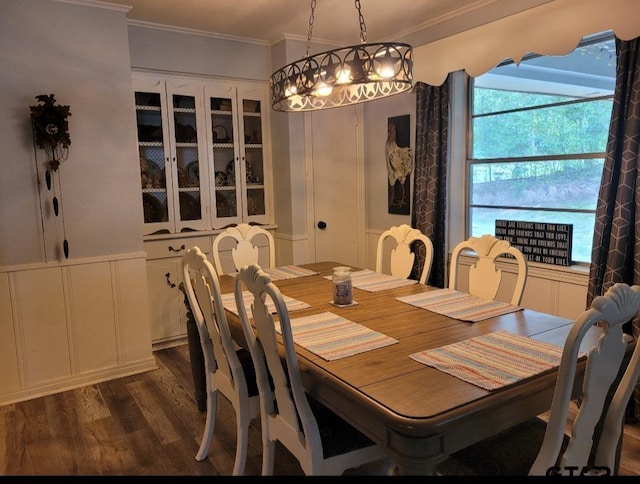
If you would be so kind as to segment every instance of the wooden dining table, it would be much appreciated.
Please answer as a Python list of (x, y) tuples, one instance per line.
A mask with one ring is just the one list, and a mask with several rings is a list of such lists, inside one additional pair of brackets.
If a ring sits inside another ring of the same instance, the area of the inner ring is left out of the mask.
[[(327, 277), (335, 266), (345, 265), (338, 262), (319, 262), (299, 266), (319, 272), (315, 275), (273, 281), (284, 295), (309, 304), (309, 308), (290, 312), (290, 318), (295, 318), (328, 311), (396, 339), (397, 343), (330, 362), (298, 345), (297, 352), (305, 391), (383, 447), (390, 458), (396, 463), (398, 474), (427, 475), (433, 473), (435, 465), (455, 452), (547, 411), (550, 407), (558, 369), (553, 369), (499, 389), (489, 391), (444, 372), (413, 360), (408, 355), (425, 350), (440, 347), (497, 331), (503, 330), (562, 346), (573, 322), (567, 319), (526, 309), (472, 323), (450, 318), (397, 300), (401, 296), (438, 289), (421, 284), (374, 292), (354, 288), (353, 297), (358, 305), (343, 308), (332, 305), (332, 282)], [(239, 320), (236, 314), (226, 311), (234, 339), (243, 341)], [(224, 275), (219, 278), (222, 293), (233, 292), (234, 275)], [(593, 343), (598, 336), (595, 329), (585, 343)]]

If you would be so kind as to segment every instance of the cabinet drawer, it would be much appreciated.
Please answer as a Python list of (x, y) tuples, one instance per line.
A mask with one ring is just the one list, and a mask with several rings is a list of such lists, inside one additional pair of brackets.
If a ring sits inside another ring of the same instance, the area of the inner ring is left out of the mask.
[(144, 242), (144, 248), (147, 253), (147, 259), (154, 259), (174, 257), (180, 257), (184, 255), (185, 251), (194, 246), (198, 246), (204, 253), (209, 254), (211, 251), (211, 238), (208, 236), (202, 236), (198, 237), (186, 237), (171, 239), (148, 241)]

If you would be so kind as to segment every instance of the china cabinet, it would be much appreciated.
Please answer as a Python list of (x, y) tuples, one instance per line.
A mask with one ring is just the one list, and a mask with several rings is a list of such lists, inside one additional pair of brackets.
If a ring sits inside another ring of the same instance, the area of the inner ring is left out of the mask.
[(146, 253), (152, 340), (156, 348), (168, 345), (187, 336), (184, 296), (180, 290), (182, 257), (188, 248), (197, 245), (208, 254), (215, 235), (226, 226), (243, 222), (265, 224), (271, 223), (270, 156), (267, 91), (264, 83), (217, 81), (208, 79), (176, 77), (136, 72), (133, 76), (140, 171), (140, 182), (144, 213), (143, 230)]
[(265, 224), (270, 223), (270, 161), (267, 93), (264, 84), (240, 84), (195, 80), (160, 80), (140, 74), (133, 77), (135, 95), (141, 186), (144, 210), (144, 235), (163, 234), (222, 229), (230, 224), (243, 222)]

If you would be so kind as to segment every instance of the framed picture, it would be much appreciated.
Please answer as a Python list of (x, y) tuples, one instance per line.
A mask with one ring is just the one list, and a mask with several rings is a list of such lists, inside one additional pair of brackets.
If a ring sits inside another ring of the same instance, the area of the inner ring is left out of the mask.
[(385, 145), (385, 155), (388, 178), (388, 213), (396, 214), (409, 215), (411, 202), (410, 197), (410, 182), (414, 164), (410, 144), (410, 114), (388, 118), (387, 129), (387, 139)]

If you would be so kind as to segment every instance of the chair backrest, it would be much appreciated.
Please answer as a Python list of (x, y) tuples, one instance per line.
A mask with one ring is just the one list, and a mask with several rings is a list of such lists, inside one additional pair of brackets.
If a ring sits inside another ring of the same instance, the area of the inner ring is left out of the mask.
[(390, 275), (402, 278), (408, 278), (412, 271), (415, 259), (415, 254), (411, 250), (411, 244), (415, 241), (420, 241), (425, 246), (425, 260), (420, 277), (419, 282), (425, 284), (429, 275), (433, 259), (433, 245), (430, 239), (419, 230), (405, 224), (397, 226), (393, 226), (381, 234), (378, 240), (376, 254), (376, 272), (383, 272), (384, 263), (384, 255), (389, 252), (385, 250), (385, 242), (391, 239), (395, 240), (395, 248), (391, 248), (389, 260)]
[[(263, 267), (267, 267), (271, 268), (275, 267), (275, 244), (272, 234), (268, 231), (258, 226), (242, 223), (236, 226), (229, 227), (224, 231), (216, 236), (212, 245), (212, 253), (215, 266), (219, 274), (229, 273), (238, 271), (240, 267), (252, 264), (259, 264)], [(221, 243), (231, 239), (235, 240), (236, 245), (231, 251), (234, 268), (235, 270), (225, 272), (221, 256)], [(267, 264), (259, 260), (259, 248), (254, 241), (261, 237), (266, 238), (268, 254), (269, 259)]]
[(193, 247), (186, 251), (183, 257), (183, 278), (185, 290), (198, 331), (203, 352), (205, 367), (207, 378), (213, 378), (213, 385), (231, 400), (236, 400), (232, 396), (236, 391), (243, 395), (248, 395), (246, 378), (235, 349), (234, 344), (229, 328), (222, 300), (217, 273), (202, 251), (197, 247)]
[(520, 304), (525, 287), (528, 271), (528, 263), (520, 250), (512, 246), (508, 241), (499, 239), (492, 235), (486, 234), (479, 238), (473, 237), (456, 245), (452, 253), (451, 259), (449, 281), (449, 289), (459, 289), (459, 258), (463, 250), (468, 249), (474, 252), (478, 260), (469, 267), (468, 282), (468, 292), (472, 295), (492, 300), (496, 297), (502, 281), (502, 271), (496, 265), (496, 259), (505, 254), (509, 254), (515, 257), (518, 270), (510, 303), (516, 305)]
[[(562, 473), (575, 475), (583, 471), (589, 463), (590, 454), (594, 456), (593, 466), (596, 471), (600, 468), (605, 472), (617, 473), (618, 446), (623, 426), (623, 420), (627, 404), (640, 375), (640, 347), (636, 344), (630, 359), (625, 358), (629, 343), (629, 337), (623, 333), (623, 325), (632, 319), (640, 308), (640, 287), (617, 282), (602, 296), (596, 297), (589, 308), (575, 322), (568, 336), (564, 347), (545, 436), (539, 453), (530, 471), (530, 475), (545, 475), (552, 466)], [(596, 345), (586, 351), (588, 359), (581, 390), (579, 411), (573, 421), (568, 444), (556, 466), (565, 434), (565, 429), (570, 400), (577, 397), (573, 394), (576, 368), (580, 347), (585, 335), (594, 326), (599, 326), (603, 332)], [(600, 421), (603, 430), (597, 430)], [(625, 372), (620, 377), (621, 367)]]
[[(323, 454), (318, 425), (303, 388), (290, 322), (288, 310), (279, 289), (271, 282), (271, 277), (255, 264), (241, 268), (237, 275), (234, 290), (240, 319), (247, 344), (254, 362), (260, 398), (263, 438), (280, 440), (300, 462), (304, 470), (305, 463), (322, 462)], [(273, 316), (267, 307), (267, 300), (273, 301), (284, 347), (284, 363), (279, 354), (277, 334)], [(243, 292), (245, 287), (255, 296), (252, 305), (254, 332), (243, 301)], [(263, 469), (263, 474), (271, 474), (272, 469)], [(273, 382), (273, 391), (269, 381), (269, 375)], [(305, 469), (308, 474), (310, 469)]]

